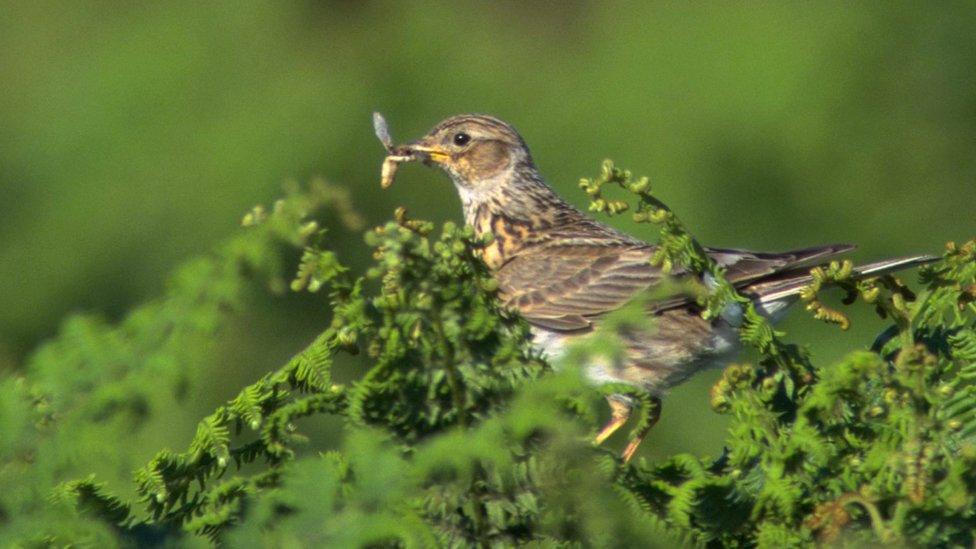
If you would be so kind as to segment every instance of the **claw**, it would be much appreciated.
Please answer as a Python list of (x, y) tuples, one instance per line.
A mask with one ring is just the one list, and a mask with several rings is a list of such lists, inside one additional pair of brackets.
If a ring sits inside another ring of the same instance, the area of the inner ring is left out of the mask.
[(611, 419), (608, 422), (595, 437), (594, 443), (598, 445), (601, 444), (623, 425), (624, 425), (629, 418), (631, 411), (631, 407), (626, 403), (616, 398), (608, 397), (607, 399), (612, 411)]
[(651, 409), (649, 412), (648, 424), (632, 439), (628, 443), (621, 455), (624, 463), (628, 463), (633, 457), (648, 433), (660, 418), (661, 402), (659, 398), (652, 397), (651, 402)]
[[(602, 443), (627, 422), (633, 410), (630, 404), (620, 398), (616, 398), (612, 395), (607, 397), (612, 413), (611, 418), (595, 437), (594, 443), (598, 445)], [(633, 457), (649, 431), (657, 422), (660, 416), (660, 410), (661, 404), (660, 399), (652, 397), (648, 425), (629, 441), (621, 456), (624, 463), (628, 463)]]

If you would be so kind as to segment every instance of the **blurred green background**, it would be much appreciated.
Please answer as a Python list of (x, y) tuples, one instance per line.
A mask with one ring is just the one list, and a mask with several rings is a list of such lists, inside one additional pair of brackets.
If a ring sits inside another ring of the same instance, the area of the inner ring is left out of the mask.
[[(605, 156), (652, 179), (658, 193), (708, 245), (778, 250), (837, 241), (859, 243), (858, 260), (922, 252), (938, 253), (945, 241), (976, 234), (976, 3), (712, 3), (332, 2), (272, 2), (234, 2), (0, 2), (0, 370), (18, 370), (36, 344), (54, 335), (64, 315), (84, 310), (118, 320), (131, 306), (161, 293), (168, 270), (236, 232), (240, 215), (255, 203), (272, 201), (284, 181), (323, 177), (347, 187), (370, 225), (380, 223), (400, 204), (417, 216), (439, 221), (460, 219), (459, 203), (446, 177), (418, 166), (406, 166), (393, 189), (381, 192), (377, 179), (383, 152), (372, 133), (370, 111), (383, 111), (397, 140), (414, 139), (446, 116), (464, 112), (492, 113), (518, 126), (550, 183), (575, 204), (586, 203), (574, 182), (596, 172)], [(173, 445), (185, 445), (194, 430), (193, 420), (300, 348), (328, 319), (326, 307), (293, 297), (255, 299), (255, 309), (224, 337), (214, 360), (213, 391), (198, 391), (172, 436)], [(707, 407), (707, 388), (718, 373), (713, 371), (676, 390), (644, 451), (649, 456), (685, 451), (714, 453), (720, 449), (725, 421)], [(883, 322), (861, 313), (846, 334), (795, 313), (785, 326), (794, 341), (810, 344), (818, 360), (831, 360), (847, 350), (867, 346)], [(344, 259), (361, 268), (368, 259), (360, 235), (337, 231), (334, 242)], [(616, 218), (617, 226), (649, 238), (650, 230)]]

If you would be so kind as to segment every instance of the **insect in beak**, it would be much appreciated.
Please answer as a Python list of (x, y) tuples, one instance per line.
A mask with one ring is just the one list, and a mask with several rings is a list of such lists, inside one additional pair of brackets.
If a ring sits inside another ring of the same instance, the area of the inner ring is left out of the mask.
[(394, 146), (386, 120), (379, 112), (373, 112), (373, 122), (375, 134), (388, 153), (384, 160), (381, 170), (381, 185), (383, 189), (389, 188), (392, 184), (400, 164), (415, 161), (421, 161), (428, 165), (432, 162), (437, 163), (445, 163), (452, 158), (450, 153), (435, 147), (428, 146), (418, 142), (400, 146)]
[(392, 139), (390, 135), (388, 125), (382, 114), (378, 112), (373, 112), (373, 122), (375, 134), (386, 150), (388, 154), (385, 158), (381, 168), (381, 187), (385, 189), (389, 188), (394, 182), (396, 173), (401, 163), (413, 161), (417, 160), (410, 148), (406, 147), (395, 148), (392, 143)]

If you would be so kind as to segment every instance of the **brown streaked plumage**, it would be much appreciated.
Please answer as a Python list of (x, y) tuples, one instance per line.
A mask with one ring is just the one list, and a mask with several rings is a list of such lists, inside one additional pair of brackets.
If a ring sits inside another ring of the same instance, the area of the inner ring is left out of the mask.
[[(655, 247), (593, 220), (557, 196), (539, 175), (525, 142), (513, 127), (491, 115), (462, 115), (446, 119), (415, 143), (387, 150), (398, 159), (415, 159), (440, 166), (451, 178), (462, 201), (465, 220), (479, 234), (491, 234), (495, 239), (482, 251), (485, 262), (494, 272), (503, 302), (520, 313), (532, 325), (534, 344), (551, 356), (558, 356), (569, 341), (592, 331), (605, 315), (664, 281), (665, 275), (649, 261)], [(657, 409), (662, 392), (706, 367), (724, 362), (738, 348), (737, 317), (742, 311), (731, 310), (717, 319), (705, 321), (689, 298), (678, 296), (653, 303), (650, 313), (656, 317), (652, 330), (620, 333), (627, 347), (626, 360), (617, 364), (590, 364), (586, 375), (596, 382), (624, 382), (644, 389), (653, 396)], [(852, 245), (836, 244), (780, 253), (763, 253), (731, 249), (706, 249), (740, 291), (754, 300), (760, 312), (774, 318), (797, 299), (798, 292), (811, 281), (809, 269), (851, 249)], [(869, 264), (854, 269), (857, 276), (883, 273), (932, 261), (930, 256), (914, 256)], [(627, 421), (631, 405), (625, 396), (610, 397), (612, 418), (595, 438), (599, 444)], [(629, 442), (622, 457), (630, 460), (647, 431)], [(671, 276), (691, 276), (682, 271)]]

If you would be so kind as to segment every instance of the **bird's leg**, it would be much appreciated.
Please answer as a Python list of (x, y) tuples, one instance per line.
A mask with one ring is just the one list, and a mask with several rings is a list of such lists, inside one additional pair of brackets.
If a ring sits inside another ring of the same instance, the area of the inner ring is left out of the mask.
[(649, 410), (648, 423), (628, 444), (623, 451), (622, 456), (624, 463), (628, 463), (631, 459), (646, 436), (648, 432), (656, 423), (660, 417), (661, 405), (661, 398), (651, 397), (651, 409)]
[(632, 409), (630, 403), (614, 395), (610, 395), (606, 398), (611, 408), (612, 414), (611, 418), (598, 434), (595, 438), (595, 444), (600, 444), (608, 438), (628, 420)]

